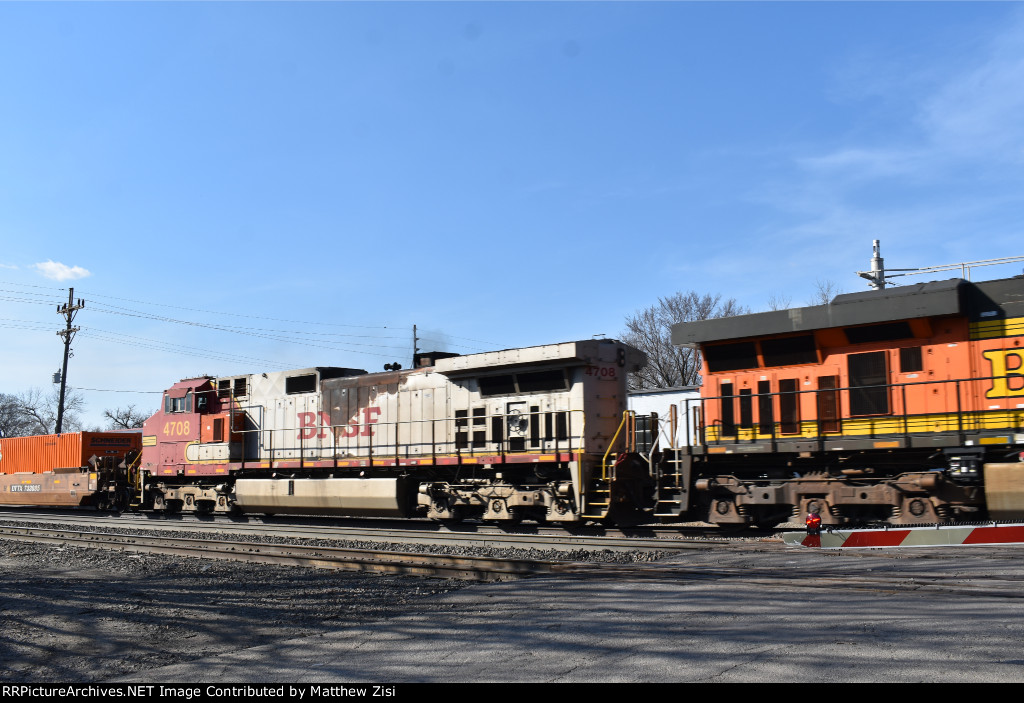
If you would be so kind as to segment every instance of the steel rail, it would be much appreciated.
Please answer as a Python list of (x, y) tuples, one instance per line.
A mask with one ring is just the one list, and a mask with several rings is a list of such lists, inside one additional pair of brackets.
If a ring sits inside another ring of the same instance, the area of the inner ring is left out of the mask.
[(263, 522), (258, 519), (245, 522), (215, 519), (200, 520), (183, 518), (143, 517), (128, 514), (117, 516), (23, 513), (0, 511), (0, 520), (11, 522), (58, 523), (69, 525), (88, 525), (96, 529), (123, 529), (161, 531), (183, 531), (276, 536), (289, 538), (343, 540), (430, 545), (439, 543), (462, 546), (560, 550), (667, 551), (702, 549), (730, 544), (730, 540), (717, 535), (710, 537), (609, 536), (579, 534), (556, 530), (539, 530), (533, 533), (509, 532), (487, 525), (419, 528), (363, 525), (359, 526), (285, 524), (280, 522)]
[(130, 535), (0, 526), (0, 539), (143, 553), (159, 554), (355, 571), (451, 578), (478, 581), (505, 580), (568, 570), (575, 562), (425, 554), (285, 544), (275, 544), (138, 535)]

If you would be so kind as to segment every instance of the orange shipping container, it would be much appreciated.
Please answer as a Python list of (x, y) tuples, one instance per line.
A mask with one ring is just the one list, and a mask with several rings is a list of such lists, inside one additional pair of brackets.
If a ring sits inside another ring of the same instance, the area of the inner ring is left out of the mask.
[(128, 431), (124, 432), (84, 432), (9, 438), (0, 439), (0, 474), (11, 474), (19, 472), (41, 473), (58, 468), (74, 468), (86, 466), (92, 456), (111, 456), (122, 458), (129, 451), (141, 450), (141, 431)]

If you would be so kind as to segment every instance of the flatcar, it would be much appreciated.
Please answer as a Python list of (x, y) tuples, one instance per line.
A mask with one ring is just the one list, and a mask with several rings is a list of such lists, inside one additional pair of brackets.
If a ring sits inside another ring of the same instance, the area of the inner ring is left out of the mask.
[(125, 506), (125, 490), (127, 474), (125, 460), (137, 456), (141, 447), (141, 431), (107, 431), (103, 432), (77, 432), (52, 435), (0, 438), (0, 505), (41, 505), (57, 507), (90, 507), (104, 509), (116, 509)]
[(829, 304), (674, 325), (672, 343), (698, 348), (703, 358), (701, 399), (685, 410), (698, 420), (699, 433), (692, 446), (675, 452), (660, 473), (660, 491), (673, 498), (661, 506), (666, 518), (687, 514), (721, 525), (771, 524), (815, 511), (827, 526), (875, 521), (899, 524), (1024, 517), (1024, 353), (1024, 277), (975, 283), (957, 279), (836, 296)]

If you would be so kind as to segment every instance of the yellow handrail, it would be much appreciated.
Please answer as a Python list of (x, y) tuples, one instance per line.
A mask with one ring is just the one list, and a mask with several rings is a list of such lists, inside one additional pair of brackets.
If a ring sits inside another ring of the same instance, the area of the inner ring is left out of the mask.
[(601, 477), (603, 480), (607, 480), (608, 458), (617, 439), (623, 428), (627, 424), (627, 420), (631, 419), (635, 415), (634, 411), (623, 411), (623, 417), (618, 428), (613, 436), (603, 457), (601, 465), (602, 470)]

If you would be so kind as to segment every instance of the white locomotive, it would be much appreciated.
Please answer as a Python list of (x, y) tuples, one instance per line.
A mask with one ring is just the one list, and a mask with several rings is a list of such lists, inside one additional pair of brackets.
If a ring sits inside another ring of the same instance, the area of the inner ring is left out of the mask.
[(650, 507), (653, 483), (650, 468), (635, 451), (635, 430), (627, 410), (627, 373), (643, 367), (647, 358), (634, 348), (614, 340), (581, 341), (460, 356), (438, 353), (418, 355), (416, 368), (369, 374), (357, 369), (327, 367), (219, 378), (184, 379), (166, 391), (162, 409), (144, 424), (142, 460), (135, 478), (135, 503), (140, 507), (176, 511), (403, 516), (422, 515), (453, 522), (468, 516), (499, 521), (536, 520), (566, 522), (607, 518)]

